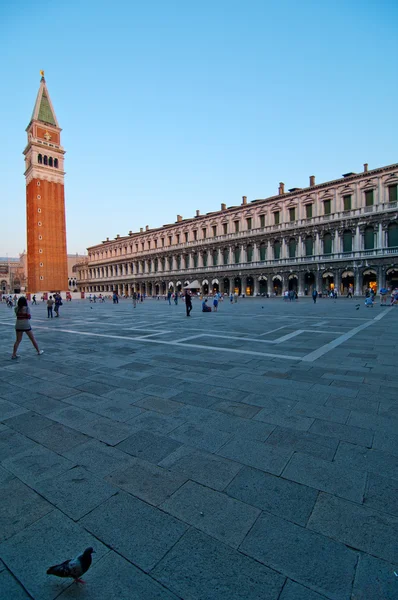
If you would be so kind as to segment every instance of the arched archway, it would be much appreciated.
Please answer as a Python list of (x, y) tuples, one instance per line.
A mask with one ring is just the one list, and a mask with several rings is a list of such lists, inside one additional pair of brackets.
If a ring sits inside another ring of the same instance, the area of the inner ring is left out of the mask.
[(180, 293), (182, 289), (182, 285), (181, 281), (177, 281), (176, 285), (178, 293), (179, 291)]
[(254, 281), (252, 276), (248, 276), (246, 279), (246, 283), (245, 294), (248, 296), (253, 296), (254, 292)]
[(203, 280), (202, 283), (202, 292), (205, 296), (206, 295), (209, 293), (209, 284), (208, 280)]
[(212, 290), (214, 294), (219, 292), (219, 280), (217, 279), (213, 279), (212, 282)]
[(5, 293), (7, 289), (7, 282), (6, 280), (2, 280), (0, 284), (0, 289), (2, 293)]
[(335, 285), (334, 280), (334, 276), (332, 272), (328, 271), (327, 271), (322, 274), (322, 293), (328, 294), (331, 290), (333, 290)]
[(152, 282), (149, 282), (148, 285), (148, 295), (151, 296), (153, 295), (153, 286)]
[(377, 274), (375, 269), (365, 269), (362, 274), (362, 293), (365, 294), (367, 289), (372, 289), (376, 294), (377, 292)]
[(234, 293), (237, 293), (239, 296), (242, 292), (242, 285), (241, 278), (239, 277), (235, 277), (234, 282)]
[(289, 291), (293, 291), (297, 293), (298, 289), (298, 276), (295, 274), (290, 274), (288, 278), (288, 287)]
[(276, 275), (272, 277), (272, 282), (274, 293), (276, 296), (280, 296), (282, 293), (282, 278), (280, 275)]
[(393, 289), (398, 288), (398, 266), (391, 268), (389, 268), (386, 272), (386, 286), (391, 289)]
[(315, 287), (315, 277), (314, 273), (310, 272), (306, 272), (304, 276), (304, 291), (305, 295), (306, 295), (312, 292)]
[(342, 273), (341, 280), (340, 293), (347, 295), (350, 288), (354, 289), (354, 272), (350, 270), (347, 270)]
[(230, 283), (228, 278), (224, 278), (223, 281), (223, 287), (224, 293), (229, 295), (230, 293)]
[(262, 275), (259, 278), (259, 292), (261, 296), (266, 296), (268, 293), (268, 284), (267, 277), (266, 277)]
[(21, 291), (21, 284), (19, 278), (15, 278), (14, 281), (14, 292), (15, 294), (19, 294)]
[(162, 295), (166, 295), (167, 285), (165, 281), (162, 281), (161, 283)]

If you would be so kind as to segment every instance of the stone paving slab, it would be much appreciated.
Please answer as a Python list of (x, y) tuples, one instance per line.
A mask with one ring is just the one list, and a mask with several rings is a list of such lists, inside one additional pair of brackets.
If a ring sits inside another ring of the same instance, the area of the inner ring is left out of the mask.
[(279, 517), (267, 513), (263, 513), (241, 545), (240, 550), (249, 556), (284, 574), (298, 582), (334, 600), (349, 600), (351, 588), (357, 560), (357, 555), (343, 544), (326, 537), (314, 533)]
[(366, 483), (366, 473), (347, 467), (342, 470), (338, 463), (332, 463), (303, 453), (297, 452), (293, 456), (282, 474), (284, 478), (333, 494), (336, 496), (361, 503), (362, 502)]
[(102, 480), (97, 478), (81, 467), (75, 467), (64, 473), (55, 477), (38, 482), (34, 485), (34, 489), (49, 502), (60, 510), (73, 520), (77, 521), (106, 500), (117, 493), (117, 488)]
[(18, 600), (29, 600), (32, 598), (24, 589), (8, 570), (3, 570), (0, 574), (0, 590), (3, 598), (7, 599)]
[(167, 500), (161, 505), (162, 509), (189, 524), (219, 540), (233, 547), (237, 548), (256, 520), (260, 513), (258, 509), (194, 482), (188, 481), (183, 485)]
[(152, 572), (153, 577), (175, 592), (179, 597), (194, 600), (218, 600), (224, 597), (233, 600), (277, 600), (285, 580), (283, 576), (233, 549), (194, 529), (190, 529)]
[(245, 440), (232, 440), (223, 447), (218, 453), (219, 455), (241, 463), (276, 475), (280, 475), (293, 453), (290, 449), (276, 447), (255, 441)]
[(37, 445), (35, 447), (20, 453), (14, 457), (10, 457), (3, 461), (2, 465), (25, 483), (34, 487), (35, 483), (43, 479), (47, 479), (55, 476), (73, 467), (74, 463), (44, 447)]
[(148, 503), (158, 507), (161, 504), (166, 500), (181, 486), (186, 482), (187, 478), (177, 473), (170, 472), (166, 469), (162, 468), (143, 460), (137, 459), (132, 459), (131, 465), (126, 469), (115, 472), (111, 474), (107, 477), (107, 481)]
[(295, 582), (288, 580), (286, 584), (283, 589), (282, 593), (279, 600), (322, 600), (326, 599), (326, 596), (317, 593)]
[(154, 567), (178, 541), (188, 528), (186, 524), (128, 494), (121, 492), (104, 503), (81, 520), (81, 525), (108, 546), (116, 551), (145, 572), (151, 571)]
[(196, 482), (215, 490), (222, 491), (242, 468), (241, 464), (223, 458), (214, 454), (187, 446), (180, 446), (157, 464), (174, 472), (179, 473)]
[(53, 600), (67, 587), (71, 585), (71, 581), (46, 575), (47, 568), (52, 565), (57, 564), (75, 556), (89, 546), (94, 547), (96, 561), (110, 551), (93, 536), (57, 510), (54, 510), (0, 545), (0, 555), (7, 567), (20, 582), (33, 598), (43, 600)]
[[(10, 475), (8, 481), (4, 476), (1, 480), (0, 491), (0, 542), (1, 542), (11, 537), (45, 515), (53, 510), (53, 506), (39, 495), (16, 478)], [(3, 469), (2, 473), (6, 473)]]
[(308, 524), (309, 528), (328, 537), (336, 539), (352, 548), (357, 549), (384, 560), (398, 565), (398, 547), (397, 543), (398, 529), (398, 518), (390, 515), (384, 514), (327, 494), (320, 494)]
[[(148, 300), (134, 313), (129, 299), (93, 307), (83, 300), (65, 304), (61, 320), (47, 321), (44, 306), (32, 307), (32, 326), (45, 354), (37, 358), (26, 340), (21, 347), (21, 360), (9, 360), (14, 336), (12, 314), (0, 303), (0, 478), (1, 517), (7, 537), (0, 546), (0, 582), (0, 598), (21, 593), (37, 600), (59, 597), (86, 599), (141, 598), (301, 600), (383, 600), (398, 597), (396, 572), (398, 417), (395, 344), (386, 346), (383, 340), (397, 338), (397, 310), (374, 311), (356, 310), (350, 300), (313, 303), (305, 298), (296, 303), (251, 298), (233, 305), (221, 302), (219, 312), (203, 316), (195, 299), (192, 319), (186, 319), (183, 304), (177, 307)], [(48, 566), (77, 554), (90, 544), (97, 548), (85, 588), (44, 574)], [(370, 326), (347, 338), (355, 327), (365, 324)], [(185, 345), (182, 338), (197, 336)], [(171, 332), (157, 337), (157, 330)], [(140, 339), (146, 330), (152, 337)]]
[(313, 489), (258, 470), (247, 467), (243, 467), (226, 489), (227, 494), (248, 504), (286, 519), (300, 525), (305, 526), (311, 514), (319, 492)]
[(398, 596), (397, 567), (392, 564), (383, 561), (366, 554), (361, 554), (359, 558), (352, 594), (353, 600), (395, 600)]
[(95, 562), (86, 576), (87, 585), (82, 591), (81, 586), (72, 585), (57, 598), (61, 600), (81, 600), (84, 594), (84, 600), (109, 600), (113, 598), (123, 600), (178, 600), (178, 596), (174, 595), (151, 577), (140, 570), (115, 552), (111, 551), (100, 560)]
[(98, 477), (105, 477), (113, 472), (129, 465), (133, 462), (130, 456), (116, 448), (105, 444), (97, 440), (91, 440), (82, 444), (74, 445), (74, 447), (63, 452), (64, 456), (74, 463), (84, 467)]

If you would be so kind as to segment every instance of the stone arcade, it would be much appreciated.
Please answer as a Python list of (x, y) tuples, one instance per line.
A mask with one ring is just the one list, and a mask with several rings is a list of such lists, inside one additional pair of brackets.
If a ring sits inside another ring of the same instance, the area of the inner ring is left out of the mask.
[(286, 192), (281, 182), (277, 196), (248, 202), (244, 195), (240, 205), (228, 207), (222, 203), (221, 210), (185, 219), (179, 214), (175, 223), (152, 229), (148, 227), (116, 238), (88, 248), (88, 263), (79, 267), (79, 291), (104, 293), (114, 291), (130, 296), (133, 290), (150, 295), (165, 294), (168, 289), (179, 290), (186, 284), (198, 278), (204, 294), (217, 290), (226, 293), (234, 291), (248, 295), (267, 294), (280, 294), (287, 289), (295, 289), (301, 296), (316, 288), (321, 292), (335, 288), (343, 295), (352, 287), (355, 295), (362, 295), (367, 287), (398, 286), (398, 230), (397, 215), (398, 163), (369, 171), (366, 163), (362, 173), (348, 173), (336, 180), (316, 185), (314, 176), (310, 177), (308, 189), (293, 188)]

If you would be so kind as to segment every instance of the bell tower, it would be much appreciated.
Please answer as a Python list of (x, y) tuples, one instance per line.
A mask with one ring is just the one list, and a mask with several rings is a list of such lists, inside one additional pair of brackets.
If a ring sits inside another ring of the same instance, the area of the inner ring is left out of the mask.
[(41, 81), (31, 119), (27, 128), (28, 143), (24, 151), (25, 159), (27, 231), (28, 292), (53, 291), (68, 290), (68, 276), (64, 187), (64, 150), (61, 144), (60, 136), (61, 132), (46, 85), (43, 71), (41, 71)]

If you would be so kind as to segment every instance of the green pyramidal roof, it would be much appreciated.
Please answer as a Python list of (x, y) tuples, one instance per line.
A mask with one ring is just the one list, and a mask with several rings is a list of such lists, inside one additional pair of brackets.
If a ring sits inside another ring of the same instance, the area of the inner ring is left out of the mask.
[(39, 109), (38, 116), (38, 120), (48, 123), (55, 126), (57, 125), (52, 111), (50, 105), (47, 95), (45, 90), (43, 90), (42, 96)]

